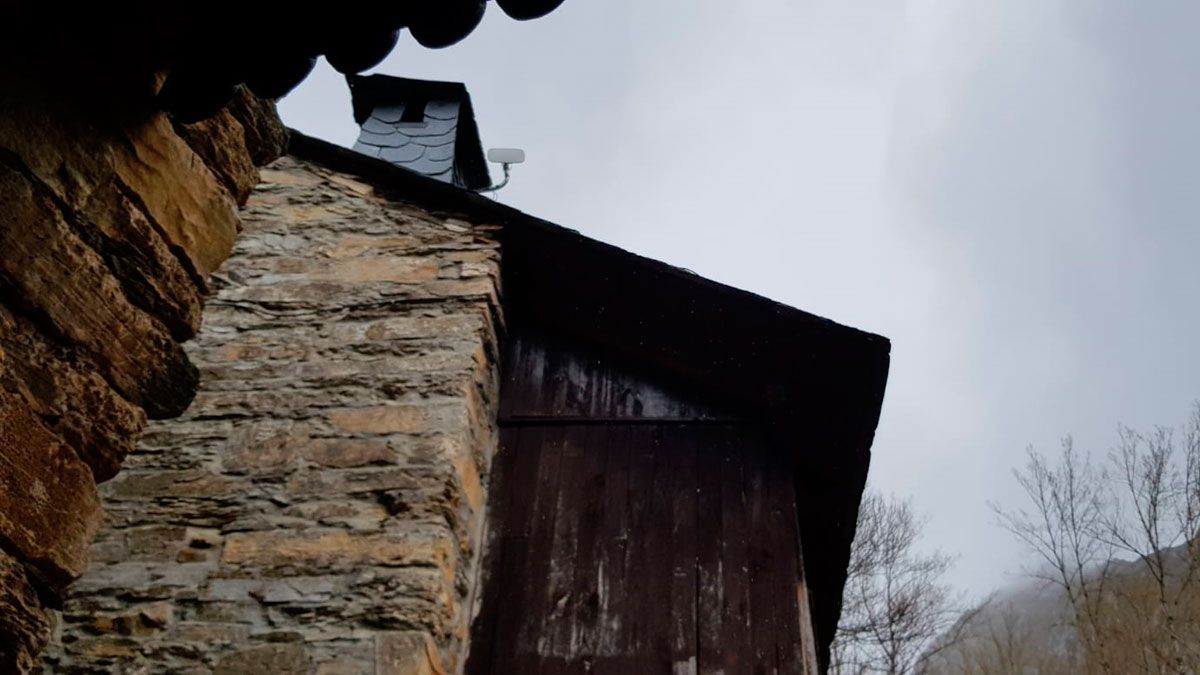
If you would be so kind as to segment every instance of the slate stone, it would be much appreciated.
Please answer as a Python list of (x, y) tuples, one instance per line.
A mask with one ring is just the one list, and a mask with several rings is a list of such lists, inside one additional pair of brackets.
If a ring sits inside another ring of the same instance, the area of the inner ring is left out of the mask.
[(406, 145), (412, 142), (410, 138), (402, 134), (395, 131), (384, 133), (375, 133), (363, 129), (360, 133), (358, 142), (363, 144), (381, 147), (390, 148), (398, 147)]
[(420, 171), (416, 163), (422, 158), (425, 153), (425, 148), (415, 143), (409, 143), (400, 147), (385, 147), (380, 150), (378, 156), (383, 159), (397, 165), (402, 165)]

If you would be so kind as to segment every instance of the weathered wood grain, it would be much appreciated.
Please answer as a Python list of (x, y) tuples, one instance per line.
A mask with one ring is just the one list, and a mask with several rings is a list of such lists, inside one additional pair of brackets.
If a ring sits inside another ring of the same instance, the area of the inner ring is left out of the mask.
[(475, 621), (468, 675), (519, 673), (625, 675), (636, 673), (675, 675), (810, 672), (802, 655), (813, 653), (800, 604), (802, 575), (791, 458), (767, 445), (756, 426), (700, 399), (659, 386), (653, 374), (533, 337), (512, 339), (501, 402), (503, 427), (493, 483), (481, 611)]

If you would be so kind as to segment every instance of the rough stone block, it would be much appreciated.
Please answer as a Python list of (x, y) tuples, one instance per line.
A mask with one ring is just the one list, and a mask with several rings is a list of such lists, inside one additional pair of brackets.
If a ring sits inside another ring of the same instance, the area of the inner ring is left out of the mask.
[(373, 434), (421, 433), (429, 430), (434, 418), (435, 411), (428, 405), (407, 405), (399, 404), (333, 411), (327, 416), (332, 425), (343, 432)]
[(459, 338), (477, 341), (484, 327), (482, 314), (470, 312), (431, 316), (411, 315), (391, 316), (380, 320), (362, 323), (354, 322), (342, 322), (329, 326), (326, 330), (327, 338), (334, 341), (360, 342), (364, 341), (379, 342), (397, 340), (409, 340), (421, 338), (436, 338), (440, 340)]
[(104, 664), (119, 660), (128, 662), (138, 658), (142, 653), (142, 643), (130, 637), (100, 636), (96, 637), (86, 637), (74, 642), (71, 646), (72, 655), (82, 657), (87, 660)]
[(436, 645), (427, 633), (414, 632), (404, 632), (384, 633), (376, 636), (376, 675), (445, 675), (448, 671), (443, 667)]
[(5, 548), (17, 554), (50, 583), (62, 585), (83, 573), (87, 562), (87, 549), (100, 522), (100, 504), (90, 469), (59, 438), (49, 431), (20, 398), (0, 390), (0, 488), (0, 538)]
[(197, 622), (178, 622), (169, 628), (168, 633), (163, 637), (174, 642), (189, 643), (197, 643), (209, 649), (220, 646), (245, 644), (248, 640), (250, 633), (249, 626), (235, 624)]
[(236, 474), (251, 473), (274, 472), (288, 467), (296, 457), (298, 447), (304, 443), (304, 439), (293, 432), (290, 425), (284, 426), (247, 423), (236, 425), (229, 437), (222, 454), (222, 467), (227, 472)]
[(99, 634), (117, 634), (125, 636), (142, 636), (155, 634), (165, 629), (173, 618), (173, 607), (171, 603), (160, 602), (151, 604), (144, 604), (131, 611), (95, 615), (87, 623), (89, 631)]
[(129, 529), (125, 534), (127, 551), (130, 560), (149, 560), (168, 561), (176, 559), (177, 553), (185, 545), (186, 528), (175, 525), (153, 525)]
[(121, 397), (97, 373), (95, 364), (70, 349), (51, 343), (27, 320), (0, 306), (0, 386), (24, 398), (32, 410), (86, 462), (99, 482), (114, 476), (125, 457), (133, 450), (136, 438), (145, 425), (145, 416), (142, 410)]
[(377, 255), (404, 255), (420, 247), (420, 240), (414, 236), (399, 236), (373, 237), (344, 236), (318, 249), (318, 253), (324, 257), (336, 259), (360, 256), (367, 252), (371, 252)]
[(395, 464), (400, 459), (400, 451), (393, 445), (385, 441), (336, 438), (313, 438), (303, 444), (300, 451), (303, 458), (309, 462), (328, 468), (356, 468), (377, 465)]
[(86, 203), (97, 184), (112, 174), (112, 150), (109, 144), (112, 135), (101, 129), (97, 121), (72, 109), (64, 102), (28, 87), (12, 85), (7, 81), (0, 89), (0, 135), (0, 146), (16, 155), (26, 167), (72, 208), (80, 208)]
[(213, 671), (214, 675), (262, 675), (269, 673), (276, 675), (309, 675), (310, 657), (302, 644), (270, 644), (240, 650), (225, 656), (220, 659)]
[(37, 656), (47, 643), (50, 635), (50, 614), (43, 607), (21, 564), (13, 558), (0, 550), (0, 672), (13, 673), (32, 672), (37, 661)]
[(94, 574), (90, 573), (79, 580), (71, 587), (71, 599), (90, 597), (119, 596), (126, 601), (152, 601), (181, 596), (194, 597), (198, 588), (211, 570), (210, 566), (194, 564), (181, 564), (173, 562), (159, 563), (148, 561), (125, 561), (96, 568)]
[(249, 153), (251, 161), (257, 166), (263, 166), (277, 159), (287, 150), (288, 134), (276, 111), (275, 104), (271, 101), (257, 97), (244, 87), (239, 87), (237, 94), (227, 106), (228, 113), (237, 120), (243, 131), (245, 147)]
[[(29, 169), (72, 209), (83, 211), (96, 190), (117, 175), (161, 231), (172, 248), (200, 283), (227, 256), (237, 230), (236, 203), (197, 154), (176, 134), (165, 114), (159, 113), (124, 126), (102, 115), (86, 114), (59, 101), (23, 87), (0, 88), (0, 108), (6, 112), (0, 120), (0, 146), (13, 152)], [(255, 112), (255, 106), (241, 106), (255, 124), (255, 147), (248, 149), (264, 159), (280, 148), (279, 143), (265, 140), (274, 134), (266, 129), (280, 125), (272, 109)]]
[(383, 524), (390, 516), (389, 511), (377, 500), (369, 501), (361, 499), (357, 500), (327, 500), (299, 503), (285, 510), (286, 515), (301, 519), (306, 522), (320, 525), (341, 527), (352, 530), (378, 532)]
[(396, 566), (409, 565), (429, 565), (446, 566), (453, 555), (453, 546), (444, 532), (418, 530), (407, 534), (358, 534), (340, 530), (310, 530), (301, 532), (269, 531), (231, 534), (227, 537), (221, 561), (226, 564), (262, 567), (293, 567), (307, 569), (344, 569), (364, 565)]
[(56, 334), (86, 350), (104, 370), (105, 378), (126, 398), (142, 406), (152, 417), (177, 415), (189, 404), (198, 383), (197, 371), (162, 325), (130, 304), (116, 280), (109, 273), (102, 260), (69, 229), (50, 197), (21, 173), (0, 164), (0, 202), (6, 205), (5, 219), (0, 224), (0, 285), (19, 295), (21, 303), (35, 307)]
[(211, 473), (205, 470), (186, 470), (182, 471), (151, 471), (125, 472), (109, 483), (105, 491), (106, 498), (117, 500), (151, 500), (171, 498), (219, 498), (244, 494), (247, 487), (246, 482), (233, 478)]
[(124, 130), (124, 137), (113, 157), (113, 168), (123, 184), (127, 186), (173, 246), (182, 252), (198, 277), (203, 280), (228, 257), (238, 231), (236, 203), (201, 159), (176, 133), (165, 114), (158, 114)]
[(353, 495), (359, 493), (426, 488), (437, 489), (439, 476), (429, 467), (400, 467), (394, 468), (333, 470), (326, 469), (305, 471), (292, 477), (287, 481), (286, 494), (292, 497), (300, 497)]
[(192, 338), (200, 327), (203, 304), (202, 287), (180, 261), (144, 213), (124, 192), (115, 179), (109, 181), (94, 192), (85, 207), (75, 230), (106, 262), (132, 303), (163, 322), (175, 339), (182, 341)]
[(207, 119), (193, 124), (176, 124), (176, 130), (192, 149), (206, 164), (240, 205), (244, 205), (259, 180), (259, 174), (246, 146), (246, 136), (244, 128), (228, 108)]

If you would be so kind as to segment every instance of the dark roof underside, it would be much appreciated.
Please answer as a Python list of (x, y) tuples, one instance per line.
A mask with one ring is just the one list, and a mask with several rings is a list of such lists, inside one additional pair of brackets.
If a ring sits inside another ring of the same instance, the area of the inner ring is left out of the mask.
[(458, 215), (469, 221), (501, 226), (504, 303), (508, 320), (552, 327), (556, 332), (655, 369), (681, 382), (759, 411), (779, 447), (792, 448), (805, 569), (810, 592), (819, 659), (824, 670), (838, 618), (856, 520), (888, 372), (890, 344), (885, 337), (863, 332), (608, 245), (480, 196), (293, 131), (290, 151), (293, 156), (371, 180), (385, 192), (435, 211)]
[(489, 5), (496, 5), (511, 18), (522, 20), (538, 18), (556, 9), (564, 0), (393, 0), (340, 7), (316, 5), (212, 1), (200, 3), (126, 2), (100, 3), (64, 3), (11, 0), (5, 3), (0, 28), (0, 59), (23, 70), (40, 71), (61, 85), (65, 78), (88, 88), (91, 95), (111, 93), (113, 84), (136, 86), (140, 96), (155, 73), (170, 71), (159, 95), (159, 104), (182, 122), (195, 122), (215, 114), (234, 96), (236, 86), (243, 83), (257, 96), (269, 99), (281, 97), (306, 78), (320, 55), (342, 73), (360, 73), (380, 63), (406, 35), (428, 49), (447, 47), (465, 38), (479, 25)]

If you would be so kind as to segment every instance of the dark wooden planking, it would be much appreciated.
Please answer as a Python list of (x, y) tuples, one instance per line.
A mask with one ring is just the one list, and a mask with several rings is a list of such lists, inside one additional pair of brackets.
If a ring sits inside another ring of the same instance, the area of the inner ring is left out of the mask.
[(548, 489), (554, 490), (555, 504), (555, 519), (548, 561), (548, 576), (542, 581), (545, 595), (541, 602), (542, 633), (536, 652), (543, 656), (570, 656), (569, 645), (564, 643), (561, 633), (570, 629), (569, 605), (571, 588), (576, 568), (580, 520), (579, 494), (584, 478), (583, 467), (585, 455), (590, 449), (585, 447), (580, 427), (563, 427), (563, 444), (560, 465), (559, 481)]
[(606, 429), (599, 427), (577, 427), (584, 438), (585, 455), (581, 472), (582, 484), (577, 494), (579, 518), (578, 539), (575, 569), (567, 610), (570, 653), (584, 655), (581, 665), (591, 665), (602, 653), (603, 627), (600, 622), (601, 565), (603, 560), (602, 530), (609, 505), (605, 501), (607, 476), (605, 471), (613, 437)]
[(789, 582), (783, 587), (775, 586), (778, 578), (774, 571), (785, 563), (773, 548), (777, 543), (772, 537), (766, 481), (766, 449), (754, 436), (747, 434), (743, 440), (744, 491), (747, 496), (747, 546), (750, 611), (752, 657), (756, 672), (774, 672), (776, 664), (776, 644), (779, 627), (776, 612), (776, 595), (789, 591), (794, 582)]
[[(521, 581), (523, 566), (530, 549), (533, 500), (528, 498), (536, 488), (540, 449), (546, 430), (538, 428), (501, 430), (501, 449), (510, 451), (509, 471), (505, 472), (506, 480), (503, 484), (493, 482), (493, 493), (511, 497), (498, 507), (494, 505), (490, 520), (503, 522), (504, 530), (491, 524), (494, 534), (488, 538), (500, 551), (494, 571), (485, 571), (486, 585), (500, 587), (494, 595), (486, 590), (473, 636), (481, 631), (487, 638), (479, 644), (474, 644), (467, 664), (471, 675), (501, 672), (493, 667), (513, 652), (520, 619), (519, 609), (525, 602), (525, 586)], [(496, 598), (494, 605), (486, 604), (490, 596)]]
[(668, 496), (671, 508), (671, 521), (669, 547), (671, 558), (671, 573), (669, 625), (669, 646), (673, 675), (697, 675), (697, 613), (698, 603), (697, 570), (698, 563), (697, 550), (698, 530), (697, 513), (697, 446), (702, 428), (686, 425), (673, 425), (665, 428), (664, 455), (672, 478)]
[[(493, 672), (568, 673), (673, 673), (799, 673), (803, 671), (799, 605), (796, 594), (800, 571), (790, 472), (745, 425), (633, 425), (538, 427), (502, 431), (506, 448), (516, 432), (516, 453), (501, 453), (501, 475), (530, 489), (502, 514), (514, 536), (502, 536), (501, 572), (488, 574), (488, 580), (509, 578), (518, 591), (507, 595), (509, 605), (493, 612), (485, 608), (480, 619), (495, 615), (497, 624), (489, 637), (477, 623), (475, 652), (491, 643)], [(488, 591), (484, 604), (500, 595)], [(481, 673), (472, 659), (469, 673)]]
[[(632, 368), (617, 367), (584, 348), (551, 340), (539, 335), (515, 333), (509, 337), (507, 351), (509, 362), (515, 364), (504, 385), (514, 387), (514, 394), (502, 396), (501, 416), (505, 419), (515, 417), (647, 418), (701, 419), (730, 416), (731, 411), (713, 405), (684, 386), (664, 385), (661, 380)], [(540, 386), (529, 386), (529, 378), (535, 378)]]
[[(651, 572), (651, 558), (658, 543), (649, 536), (653, 520), (655, 464), (653, 427), (637, 426), (630, 430), (631, 446), (630, 483), (626, 506), (629, 514), (630, 540), (624, 567), (624, 576), (626, 581), (624, 615), (624, 645), (620, 652), (641, 658), (649, 657), (653, 636), (653, 626), (649, 618), (655, 605), (655, 585)], [(657, 672), (657, 664), (647, 663), (648, 672)]]
[(534, 532), (529, 551), (529, 557), (524, 564), (522, 581), (526, 588), (526, 604), (521, 608), (522, 616), (521, 629), (518, 639), (518, 650), (521, 655), (547, 656), (551, 635), (549, 629), (557, 599), (556, 575), (562, 575), (564, 567), (555, 565), (555, 555), (563, 556), (562, 547), (572, 545), (571, 536), (562, 534), (562, 528), (574, 529), (574, 519), (563, 513), (561, 498), (563, 494), (564, 465), (572, 469), (583, 449), (577, 447), (578, 438), (568, 435), (569, 429), (551, 427), (548, 431), (549, 437), (543, 443), (537, 482), (535, 486)]
[(780, 675), (817, 675), (810, 668), (816, 663), (810, 634), (802, 633), (800, 596), (804, 583), (794, 490), (793, 467), (789, 457), (767, 451), (766, 456), (766, 494), (769, 510), (769, 527), (768, 544), (781, 560), (773, 567), (774, 575), (770, 582), (777, 591), (775, 596), (778, 627), (776, 633), (776, 658)]
[(541, 619), (544, 615), (545, 581), (549, 575), (549, 557), (556, 512), (556, 490), (562, 447), (562, 429), (546, 428), (537, 436), (523, 433), (518, 451), (536, 463), (530, 485), (512, 486), (524, 495), (525, 508), (514, 514), (514, 540), (524, 545), (514, 548), (518, 557), (508, 568), (514, 571), (511, 576), (505, 576), (501, 583), (511, 584), (518, 589), (513, 604), (501, 608), (493, 649), (494, 661), (492, 672), (498, 674), (514, 672), (503, 664), (519, 664), (522, 660), (536, 655), (543, 628)]
[[(624, 654), (627, 647), (626, 630), (628, 623), (629, 592), (626, 566), (631, 542), (631, 517), (630, 506), (631, 467), (633, 452), (632, 428), (627, 426), (608, 426), (607, 458), (603, 499), (605, 509), (601, 520), (597, 568), (597, 585), (599, 592), (599, 615), (597, 619), (597, 654), (606, 655)], [(594, 669), (595, 675), (628, 675), (632, 672), (619, 657), (597, 659)]]
[(542, 365), (540, 360), (528, 358), (525, 352), (533, 343), (520, 341), (510, 337), (504, 348), (500, 398), (498, 415), (501, 420), (514, 415), (513, 411), (526, 404), (521, 403), (537, 397), (536, 389), (541, 383), (541, 373), (534, 370)]
[(474, 624), (472, 652), (467, 664), (467, 674), (476, 675), (493, 672), (492, 664), (503, 657), (501, 645), (513, 644), (518, 626), (519, 609), (525, 601), (525, 587), (520, 581), (524, 563), (528, 556), (531, 534), (533, 500), (527, 498), (535, 489), (542, 443), (547, 431), (539, 428), (525, 429), (502, 429), (500, 435), (500, 448), (494, 464), (503, 467), (493, 475), (491, 484), (493, 499), (489, 522), (489, 533), (483, 582), (484, 586), (480, 612)]
[[(597, 651), (596, 621), (599, 601), (598, 576), (598, 538), (604, 511), (604, 474), (608, 437), (602, 428), (584, 426), (565, 427), (564, 448), (558, 499), (558, 509), (551, 558), (549, 613), (545, 619), (547, 643), (542, 653), (554, 659), (566, 659), (564, 666), (585, 666), (593, 662)], [(557, 666), (548, 665), (547, 673), (557, 672)]]
[[(487, 582), (507, 580), (508, 591), (485, 590), (480, 618), (475, 624), (469, 673), (597, 673), (601, 675), (639, 673), (802, 673), (794, 655), (802, 637), (796, 591), (801, 570), (788, 453), (769, 452), (752, 423), (722, 415), (720, 407), (670, 402), (630, 407), (622, 400), (654, 400), (625, 393), (631, 387), (644, 394), (653, 378), (592, 359), (585, 351), (516, 336), (510, 341), (503, 393), (502, 444), (516, 437), (516, 452), (501, 453), (494, 491), (512, 496), (490, 522), (508, 531), (489, 540)], [(489, 670), (476, 668), (476, 654), (490, 648)]]
[(726, 675), (751, 674), (752, 650), (750, 640), (750, 624), (749, 569), (747, 532), (748, 524), (743, 465), (743, 444), (739, 428), (733, 428), (722, 440), (721, 493), (722, 551), (722, 587), (721, 636), (723, 669)]
[[(513, 569), (505, 567), (504, 555), (506, 547), (505, 536), (512, 528), (512, 512), (519, 497), (517, 492), (509, 487), (517, 481), (514, 473), (516, 452), (521, 433), (520, 427), (500, 430), (498, 449), (493, 461), (489, 484), (490, 506), (481, 562), (480, 593), (480, 610), (472, 623), (472, 647), (464, 671), (468, 675), (485, 675), (489, 672), (498, 614), (501, 607), (515, 603), (513, 586), (504, 582), (513, 575)], [(510, 551), (510, 556), (514, 561), (517, 557)]]
[(724, 601), (724, 578), (722, 570), (722, 540), (724, 535), (721, 498), (725, 463), (725, 445), (729, 432), (727, 427), (718, 427), (708, 431), (704, 438), (705, 442), (697, 448), (697, 596), (698, 671), (700, 675), (724, 675), (723, 629), (722, 624)]
[(647, 554), (642, 572), (647, 578), (647, 592), (642, 604), (641, 615), (645, 628), (638, 648), (651, 672), (670, 673), (672, 665), (670, 637), (671, 604), (669, 595), (672, 587), (672, 549), (675, 543), (670, 539), (673, 496), (678, 471), (668, 444), (668, 429), (660, 426), (645, 427), (653, 460), (653, 483), (649, 494), (633, 495), (650, 504), (648, 517), (642, 529), (633, 533), (645, 542)]

